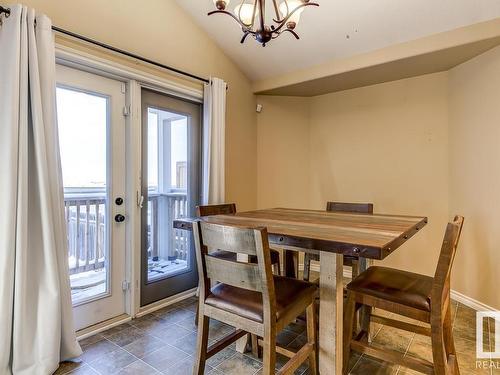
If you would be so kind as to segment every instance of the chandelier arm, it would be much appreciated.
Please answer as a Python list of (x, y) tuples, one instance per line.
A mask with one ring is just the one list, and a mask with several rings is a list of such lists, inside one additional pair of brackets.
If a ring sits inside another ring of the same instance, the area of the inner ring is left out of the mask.
[(287, 32), (291, 33), (298, 41), (300, 39), (299, 35), (293, 30), (286, 28), (288, 29), (285, 29), (277, 34), (275, 38), (276, 38), (282, 34), (282, 33)]
[(255, 1), (254, 4), (253, 8), (252, 21), (250, 28), (253, 29), (255, 22), (255, 20), (257, 12), (257, 1)]
[(215, 14), (225, 14), (231, 16), (243, 29), (247, 29), (248, 27), (248, 26), (244, 24), (239, 20), (237, 16), (228, 11), (222, 10), (216, 10), (208, 13), (208, 16)]
[(242, 44), (243, 44), (248, 36), (249, 35), (252, 33), (248, 31), (246, 31), (243, 36), (240, 42)]
[(304, 3), (297, 7), (291, 12), (290, 12), (286, 18), (282, 19), (280, 24), (279, 25), (274, 31), (278, 32), (281, 29), (285, 26), (287, 22), (295, 12), (296, 12), (300, 9), (309, 6), (319, 6), (319, 4), (315, 3)]
[[(275, 12), (277, 19), (280, 19), (279, 8), (277, 2), (277, 0), (272, 0), (273, 2), (274, 7), (275, 11)], [(286, 0), (285, 0), (285, 4), (286, 2)]]
[(241, 0), (240, 6), (237, 14), (235, 12), (235, 15), (238, 19), (239, 20), (241, 25), (245, 25), (243, 26), (247, 28), (252, 28), (253, 26), (253, 21), (249, 24), (244, 23), (241, 17), (241, 13), (243, 8), (244, 3), (245, 5), (245, 0)]
[(284, 3), (286, 7), (286, 15), (284, 16), (278, 13), (276, 19), (273, 18), (273, 21), (278, 24), (279, 24), (284, 21), (283, 20), (289, 16), (290, 12), (290, 8), (288, 2), (288, 0), (284, 0), (283, 4)]

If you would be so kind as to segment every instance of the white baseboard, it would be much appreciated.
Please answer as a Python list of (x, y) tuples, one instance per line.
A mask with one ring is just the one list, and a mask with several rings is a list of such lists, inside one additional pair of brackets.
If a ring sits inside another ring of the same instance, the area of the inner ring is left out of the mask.
[(474, 299), (452, 289), (451, 294), (451, 298), (456, 301), (468, 307), (477, 311), (497, 311), (494, 308)]
[[(451, 298), (456, 301), (468, 307), (477, 311), (497, 311), (494, 308), (481, 302), (474, 299), (452, 289), (451, 294)], [(343, 276), (347, 278), (351, 278), (352, 276), (351, 268), (345, 267), (344, 268)], [(319, 263), (315, 262), (311, 264), (311, 271), (318, 272), (320, 271), (320, 267)], [(299, 269), (303, 271), (303, 264), (299, 264)]]
[(198, 288), (194, 288), (178, 294), (142, 307), (141, 307), (139, 311), (135, 316), (135, 318), (138, 318), (153, 312), (161, 309), (167, 306), (175, 304), (181, 301), (196, 295)]
[(80, 341), (101, 332), (122, 324), (123, 324), (132, 320), (130, 316), (126, 314), (121, 315), (116, 317), (108, 320), (83, 329), (76, 332), (77, 340)]

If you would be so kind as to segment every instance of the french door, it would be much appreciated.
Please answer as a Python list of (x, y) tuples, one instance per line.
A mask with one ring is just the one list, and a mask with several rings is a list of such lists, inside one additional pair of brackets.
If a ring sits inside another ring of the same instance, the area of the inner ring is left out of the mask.
[(177, 218), (195, 216), (195, 205), (199, 204), (201, 173), (201, 105), (144, 89), (142, 89), (142, 212), (141, 216), (142, 230), (141, 287), (141, 307), (154, 302), (196, 287), (198, 283), (194, 245), (188, 232), (174, 229), (171, 222)]
[(68, 240), (68, 259), (70, 274), (72, 299), (76, 328), (78, 330), (115, 317), (125, 313), (125, 293), (122, 286), (125, 278), (125, 120), (123, 111), (125, 106), (125, 86), (122, 82), (63, 66), (57, 65), (57, 109), (63, 177), (65, 210)]

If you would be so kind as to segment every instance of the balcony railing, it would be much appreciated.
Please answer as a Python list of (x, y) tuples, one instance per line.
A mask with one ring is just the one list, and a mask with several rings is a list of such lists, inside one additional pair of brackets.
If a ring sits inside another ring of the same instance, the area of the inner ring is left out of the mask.
[[(65, 194), (65, 212), (68, 240), (68, 261), (71, 275), (104, 268), (106, 261), (106, 248), (107, 238), (106, 223), (107, 217), (105, 192), (91, 189), (83, 190)], [(171, 223), (174, 218), (186, 217), (188, 212), (187, 197), (185, 192), (180, 191), (166, 194), (151, 194), (148, 198), (149, 203), (148, 238), (148, 254), (151, 259), (165, 258), (172, 259), (187, 260), (189, 251), (189, 239), (185, 231), (174, 229)], [(168, 244), (166, 247), (161, 244)], [(166, 211), (166, 215), (161, 213)]]
[(189, 244), (189, 238), (186, 232), (172, 227), (172, 220), (188, 216), (188, 207), (187, 196), (185, 192), (172, 192), (166, 194), (150, 193), (148, 198), (149, 204), (148, 221), (148, 258), (153, 261), (158, 261), (159, 259), (170, 260), (188, 260)]

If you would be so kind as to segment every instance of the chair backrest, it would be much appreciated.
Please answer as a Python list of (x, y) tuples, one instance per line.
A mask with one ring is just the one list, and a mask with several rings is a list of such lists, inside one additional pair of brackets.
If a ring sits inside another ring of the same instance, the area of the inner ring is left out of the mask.
[[(208, 295), (211, 283), (218, 282), (244, 289), (261, 292), (263, 296), (264, 307), (271, 309), (274, 304), (274, 285), (267, 232), (267, 228), (246, 228), (214, 224), (198, 221), (193, 226), (200, 284), (200, 297), (203, 301)], [(243, 263), (215, 257), (209, 254), (216, 250), (220, 250), (257, 256), (257, 263)]]
[(431, 298), (433, 302), (438, 303), (438, 301), (445, 301), (450, 291), (450, 281), (451, 273), (464, 221), (464, 217), (460, 216), (455, 216), (453, 222), (448, 223), (442, 245), (437, 267), (435, 273)]
[(198, 217), (202, 217), (215, 215), (234, 214), (236, 213), (236, 204), (232, 203), (228, 203), (230, 204), (207, 205), (203, 205), (197, 206), (197, 213)]
[(373, 203), (356, 203), (334, 202), (327, 202), (327, 206), (326, 210), (332, 212), (360, 213), (373, 214)]

